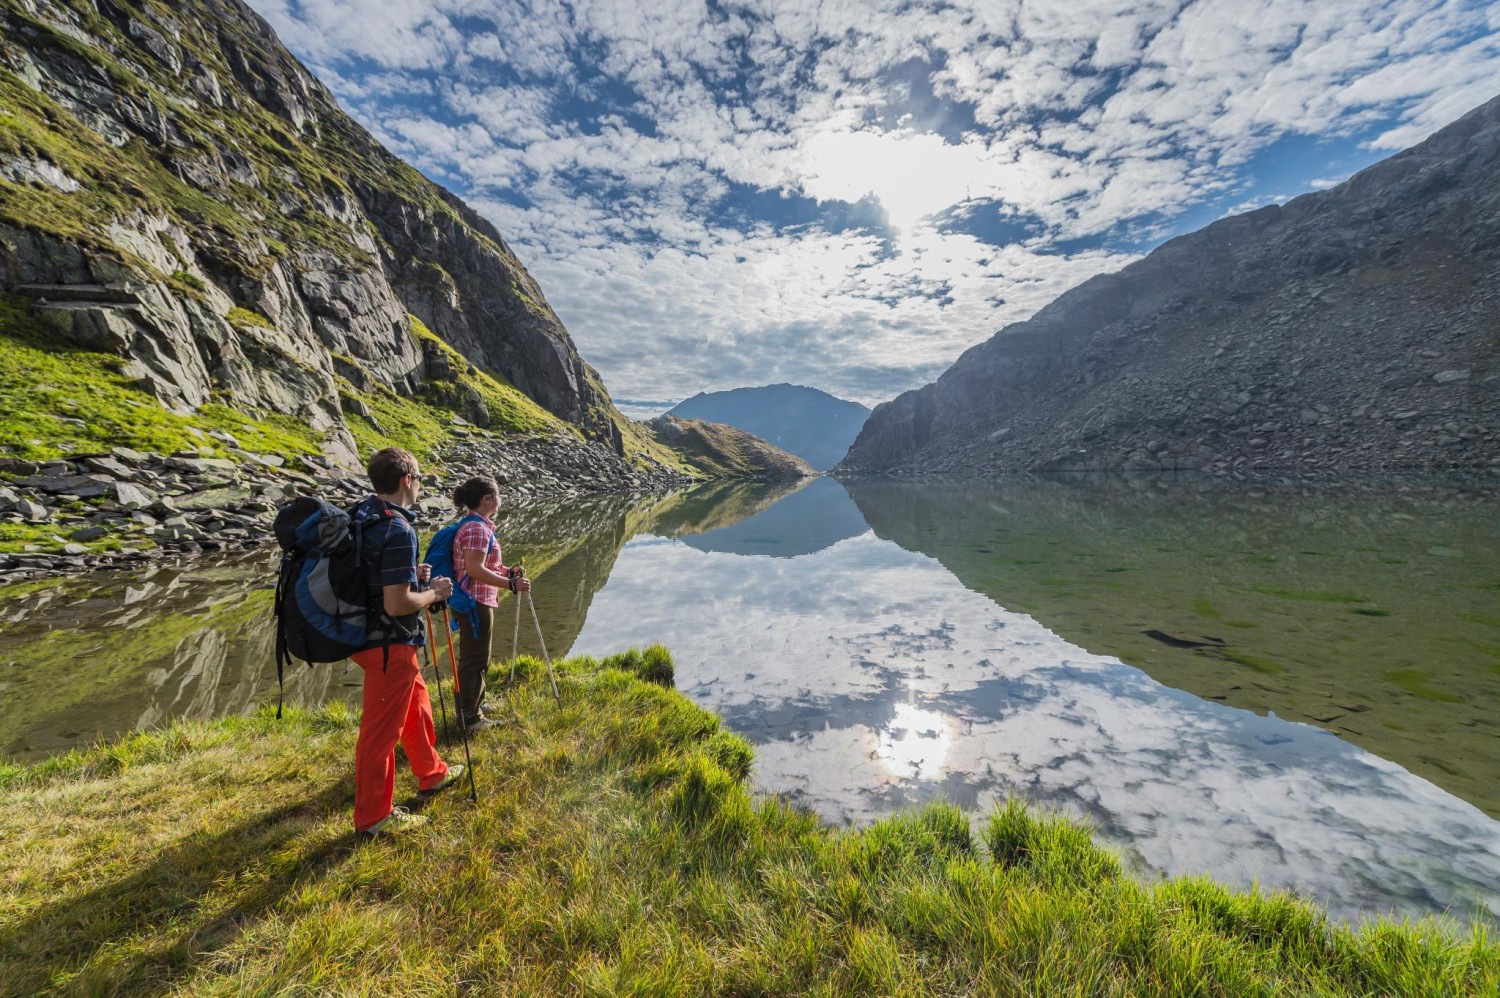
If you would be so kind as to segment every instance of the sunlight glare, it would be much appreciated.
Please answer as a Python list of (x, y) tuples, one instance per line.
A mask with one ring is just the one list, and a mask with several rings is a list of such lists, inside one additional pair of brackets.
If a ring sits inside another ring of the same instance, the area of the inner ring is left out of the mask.
[(803, 191), (815, 199), (855, 202), (870, 194), (879, 200), (891, 225), (903, 234), (911, 234), (922, 220), (984, 192), (988, 196), (995, 170), (986, 160), (986, 150), (975, 141), (952, 145), (934, 133), (824, 130), (811, 137), (802, 147), (804, 166)]
[(878, 732), (875, 753), (887, 770), (897, 777), (930, 780), (940, 778), (952, 745), (954, 724), (947, 715), (923, 709), (912, 704), (895, 704), (895, 715), (889, 723)]

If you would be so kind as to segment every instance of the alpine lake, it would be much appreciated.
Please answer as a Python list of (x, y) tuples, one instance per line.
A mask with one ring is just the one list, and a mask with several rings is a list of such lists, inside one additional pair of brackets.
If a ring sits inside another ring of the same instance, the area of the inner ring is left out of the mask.
[[(1386, 479), (1324, 483), (1068, 477), (971, 483), (813, 480), (796, 487), (716, 486), (647, 500), (606, 499), (501, 512), (497, 524), (506, 559), (527, 565), (546, 648), (554, 658), (663, 642), (676, 658), (678, 688), (756, 744), (755, 789), (790, 798), (834, 823), (862, 823), (934, 797), (955, 801), (978, 819), (1013, 796), (1083, 821), (1141, 877), (1204, 874), (1240, 888), (1293, 889), (1346, 920), (1447, 914), (1456, 923), (1500, 923), (1500, 488), (1490, 479)], [(0, 755), (26, 761), (171, 720), (250, 712), (277, 699), (271, 608), (277, 552), (265, 551), (16, 585), (0, 591)], [(359, 698), (358, 668), (294, 665), (285, 678), (289, 703)], [(496, 620), (495, 658), (540, 653), (535, 626), (506, 597)]]

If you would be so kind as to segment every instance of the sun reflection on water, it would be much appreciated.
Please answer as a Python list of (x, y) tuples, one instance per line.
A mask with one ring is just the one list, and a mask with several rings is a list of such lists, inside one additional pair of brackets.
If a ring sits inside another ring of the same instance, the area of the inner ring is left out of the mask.
[(899, 778), (930, 780), (939, 779), (946, 771), (946, 763), (952, 746), (954, 721), (947, 715), (908, 703), (899, 703), (890, 722), (877, 733), (875, 754), (891, 774)]

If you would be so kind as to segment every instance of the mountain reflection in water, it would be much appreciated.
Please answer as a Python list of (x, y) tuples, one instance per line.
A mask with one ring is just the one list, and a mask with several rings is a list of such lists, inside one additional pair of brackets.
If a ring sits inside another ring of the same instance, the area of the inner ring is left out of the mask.
[[(607, 500), (502, 512), (498, 529), (507, 560), (525, 559), (549, 650), (597, 655), (660, 640), (674, 651), (679, 688), (757, 744), (756, 788), (798, 800), (832, 820), (862, 822), (922, 800), (944, 797), (980, 814), (1017, 794), (1090, 822), (1139, 869), (1166, 874), (1204, 871), (1233, 884), (1294, 887), (1349, 917), (1387, 912), (1492, 917), (1500, 903), (1500, 824), (1488, 816), (1498, 764), (1491, 707), (1500, 681), (1486, 656), (1498, 564), (1494, 492), (1453, 489), (1350, 492), (1227, 487), (1227, 491), (1021, 481), (978, 486), (817, 481), (798, 489), (727, 485), (640, 502)], [(271, 556), (159, 566), (137, 577), (109, 573), (0, 596), (0, 751), (28, 758), (170, 718), (245, 711), (276, 697), (267, 626)], [(358, 694), (358, 677), (334, 667), (295, 667), (287, 688), (294, 703)], [(1180, 649), (1141, 636), (1149, 628), (1224, 642)], [(501, 626), (496, 658), (509, 656), (510, 628)], [(536, 652), (526, 628), (520, 651)]]

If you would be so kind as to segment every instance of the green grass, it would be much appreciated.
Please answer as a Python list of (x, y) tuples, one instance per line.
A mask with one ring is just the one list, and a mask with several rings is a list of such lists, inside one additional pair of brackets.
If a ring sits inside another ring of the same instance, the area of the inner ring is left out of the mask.
[[(358, 389), (346, 377), (337, 377), (340, 394), (345, 398), (345, 417), (362, 455), (392, 444), (404, 447), (427, 463), (436, 462), (443, 449), (455, 439), (453, 417), (463, 406), (463, 400), (468, 390), (478, 391), (490, 420), (490, 431), (508, 434), (537, 434), (568, 426), (503, 379), (475, 367), (471, 373), (468, 360), (429, 331), (416, 316), (409, 316), (413, 337), (418, 343), (431, 342), (446, 356), (456, 375), (447, 381), (428, 380), (416, 397), (405, 397), (379, 385), (366, 392)], [(359, 400), (370, 410), (375, 422), (354, 414), (347, 400)], [(345, 363), (357, 363), (351, 358), (344, 358)]]
[(39, 553), (60, 553), (67, 544), (78, 543), (92, 553), (115, 551), (134, 545), (140, 534), (139, 530), (132, 527), (91, 541), (77, 541), (70, 535), (88, 525), (81, 521), (59, 521), (54, 508), (54, 520), (44, 523), (26, 523), (0, 522), (0, 553), (25, 553), (31, 551)]
[[(561, 664), (562, 704), (553, 703), (538, 661), (523, 659), (524, 681), (508, 697), (503, 726), (476, 739), (479, 804), (451, 790), (425, 809), (433, 822), (409, 837), (356, 847), (350, 834), (350, 767), (357, 717), (345, 706), (177, 726), (30, 766), (0, 766), (0, 954), (8, 993), (215, 994), (1063, 995), (1486, 995), (1500, 986), (1500, 950), (1486, 932), (1437, 923), (1335, 926), (1309, 904), (1283, 894), (1237, 893), (1201, 879), (1137, 883), (1077, 825), (1009, 803), (974, 832), (961, 811), (941, 803), (857, 830), (833, 829), (777, 800), (754, 801), (745, 789), (750, 747), (670, 688), (665, 651), (651, 651)], [(403, 773), (397, 800), (414, 789)]]
[(1194, 614), (1205, 619), (1219, 620), (1222, 616), (1221, 611), (1208, 599), (1200, 597), (1194, 599), (1191, 607)]
[(490, 420), (490, 429), (507, 433), (538, 433), (566, 425), (516, 388), (503, 376), (474, 367), (469, 360), (433, 333), (415, 316), (409, 316), (413, 337), (419, 344), (428, 343), (446, 357), (456, 374), (451, 382), (430, 381), (423, 387), (428, 400), (442, 408), (456, 411), (462, 408), (462, 395), (471, 390), (478, 393)]
[(228, 431), (248, 450), (280, 454), (290, 458), (321, 452), (318, 435), (293, 418), (276, 414), (251, 415), (218, 402), (210, 402), (189, 416), (171, 411), (121, 373), (122, 358), (60, 345), (55, 334), (28, 314), (25, 301), (0, 294), (0, 439), (8, 443), (10, 455), (32, 460), (51, 460), (76, 452), (100, 452), (121, 445), (162, 454), (191, 448), (212, 454), (224, 454), (224, 446), (205, 434), (216, 429)]
[(1426, 686), (1426, 682), (1431, 675), (1425, 670), (1414, 668), (1389, 671), (1385, 675), (1385, 679), (1407, 692), (1426, 700), (1449, 703), (1459, 703), (1463, 701), (1463, 697)]

